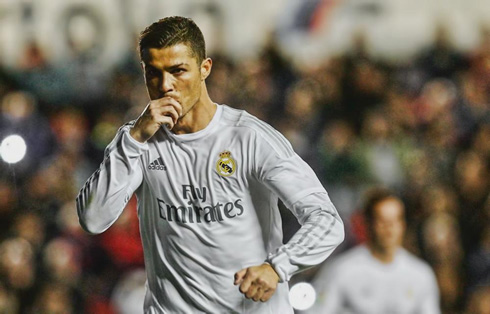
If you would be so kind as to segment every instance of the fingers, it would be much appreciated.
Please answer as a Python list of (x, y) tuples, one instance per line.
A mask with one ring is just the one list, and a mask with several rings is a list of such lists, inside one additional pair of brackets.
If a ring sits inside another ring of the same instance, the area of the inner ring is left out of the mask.
[(272, 296), (275, 291), (276, 290), (270, 289), (269, 290), (264, 292), (260, 299), (261, 302), (265, 302), (269, 300)]
[(254, 301), (258, 301), (258, 297), (256, 300), (257, 295), (257, 291), (258, 293), (260, 287), (257, 284), (253, 283), (252, 283), (249, 288), (245, 293), (245, 296), (249, 299), (253, 299)]
[(164, 97), (159, 99), (153, 100), (150, 103), (150, 107), (155, 108), (173, 108), (177, 114), (177, 120), (182, 114), (182, 107), (180, 103), (176, 100), (174, 98), (168, 97)]
[(253, 298), (254, 301), (256, 302), (260, 301), (265, 302), (261, 300), (263, 299), (262, 298), (264, 293), (263, 289), (259, 288), (256, 294)]
[(146, 113), (152, 120), (161, 125), (165, 124), (169, 124), (170, 130), (175, 125), (182, 114), (182, 107), (175, 99), (168, 97), (163, 98), (151, 101), (146, 111)]
[[(260, 301), (264, 302), (270, 299), (276, 290), (278, 281), (275, 271), (268, 264), (259, 266), (251, 267), (241, 270), (235, 274), (235, 285), (240, 284), (239, 288), (240, 292), (244, 294), (246, 298), (254, 300), (256, 302)], [(271, 272), (274, 272), (272, 275)]]
[(175, 124), (176, 124), (179, 117), (178, 113), (177, 112), (174, 107), (168, 106), (164, 106), (166, 107), (161, 107), (153, 108), (148, 110), (148, 114), (150, 115), (152, 120), (156, 123), (160, 125), (164, 125), (165, 124), (169, 125), (170, 130)]
[(172, 129), (182, 115), (182, 108), (181, 104), (171, 97), (166, 97), (153, 100), (147, 106), (130, 131), (132, 137), (141, 142), (145, 142), (155, 134), (162, 125), (167, 125), (169, 129)]
[(235, 278), (234, 285), (240, 284), (242, 282), (245, 275), (247, 271), (247, 269), (246, 268), (241, 270), (236, 273), (235, 274)]
[(255, 276), (254, 275), (248, 268), (245, 276), (239, 288), (242, 293), (245, 294), (246, 294), (251, 286), (253, 281), (255, 280)]

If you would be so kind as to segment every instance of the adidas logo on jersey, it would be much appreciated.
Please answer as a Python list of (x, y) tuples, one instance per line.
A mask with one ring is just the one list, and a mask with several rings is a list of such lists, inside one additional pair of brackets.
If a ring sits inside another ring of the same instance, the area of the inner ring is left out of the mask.
[(151, 170), (167, 170), (166, 166), (164, 165), (163, 160), (160, 156), (159, 158), (155, 160), (151, 163), (148, 165), (148, 169)]

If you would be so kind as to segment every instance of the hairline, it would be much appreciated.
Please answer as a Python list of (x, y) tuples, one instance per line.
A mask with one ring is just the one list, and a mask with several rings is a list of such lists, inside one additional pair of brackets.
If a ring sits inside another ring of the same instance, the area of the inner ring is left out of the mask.
[(188, 49), (188, 54), (191, 58), (195, 59), (198, 66), (206, 59), (206, 55), (202, 60), (199, 60), (199, 53), (198, 53), (193, 49), (192, 44), (190, 41), (180, 41), (169, 45), (167, 45), (140, 47), (139, 51), (140, 53), (140, 60), (141, 62), (146, 64), (144, 56), (148, 54), (150, 49), (159, 49), (157, 50), (169, 48), (182, 44), (185, 45)]

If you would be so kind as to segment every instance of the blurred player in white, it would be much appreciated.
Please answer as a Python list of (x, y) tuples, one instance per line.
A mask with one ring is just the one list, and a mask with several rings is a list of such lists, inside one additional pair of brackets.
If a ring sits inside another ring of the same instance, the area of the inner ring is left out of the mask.
[[(123, 126), (107, 149), (101, 166), (88, 180), (77, 198), (80, 223), (90, 233), (101, 233), (112, 225), (134, 192), (138, 200), (138, 212), (147, 273), (147, 290), (144, 307), (146, 313), (293, 313), (288, 298), (288, 281), (292, 275), (308, 267), (322, 263), (342, 241), (344, 236), (343, 225), (325, 190), (310, 167), (293, 151), (288, 141), (273, 128), (246, 112), (214, 103), (208, 95), (205, 80), (211, 72), (212, 60), (206, 57), (204, 39), (200, 30), (192, 20), (181, 17), (169, 17), (154, 23), (141, 33), (139, 45), (141, 61), (150, 102), (138, 119)], [(287, 244), (282, 244), (281, 220), (277, 205), (279, 196), (303, 225)]]
[(318, 300), (309, 313), (336, 314), (348, 313), (371, 314), (433, 314), (440, 313), (439, 300), (439, 293), (435, 276), (432, 270), (428, 264), (402, 248), (402, 243), (405, 231), (404, 206), (400, 199), (389, 191), (384, 189), (376, 189), (367, 194), (364, 207), (364, 216), (368, 233), (368, 242), (364, 245), (360, 245), (338, 256), (317, 275), (315, 284), (318, 294)]

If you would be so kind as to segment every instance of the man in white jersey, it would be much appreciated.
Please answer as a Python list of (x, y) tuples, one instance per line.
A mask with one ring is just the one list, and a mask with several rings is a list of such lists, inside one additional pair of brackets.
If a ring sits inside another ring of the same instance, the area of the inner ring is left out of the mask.
[(376, 189), (367, 194), (364, 210), (364, 216), (368, 233), (368, 242), (364, 245), (360, 245), (338, 256), (317, 277), (315, 283), (318, 293), (318, 298), (315, 306), (311, 309), (311, 313), (337, 314), (346, 313), (379, 314), (412, 314), (416, 313), (425, 314), (440, 313), (438, 288), (434, 273), (428, 264), (410, 253), (401, 247), (405, 230), (404, 206), (400, 199), (386, 189)]
[[(139, 44), (141, 61), (150, 102), (138, 119), (123, 126), (106, 149), (104, 159), (100, 167), (88, 180), (76, 199), (81, 226), (90, 233), (101, 233), (112, 225), (134, 192), (138, 200), (138, 213), (147, 274), (147, 291), (144, 306), (146, 313), (293, 313), (288, 298), (288, 281), (292, 275), (308, 267), (321, 263), (344, 239), (343, 225), (325, 190), (310, 167), (293, 151), (288, 141), (273, 128), (246, 112), (213, 103), (207, 92), (205, 80), (211, 72), (212, 60), (206, 57), (204, 39), (201, 32), (192, 20), (181, 17), (169, 17), (152, 24), (141, 33)], [(295, 214), (302, 226), (286, 245), (282, 244), (281, 220), (278, 208), (278, 197)]]

